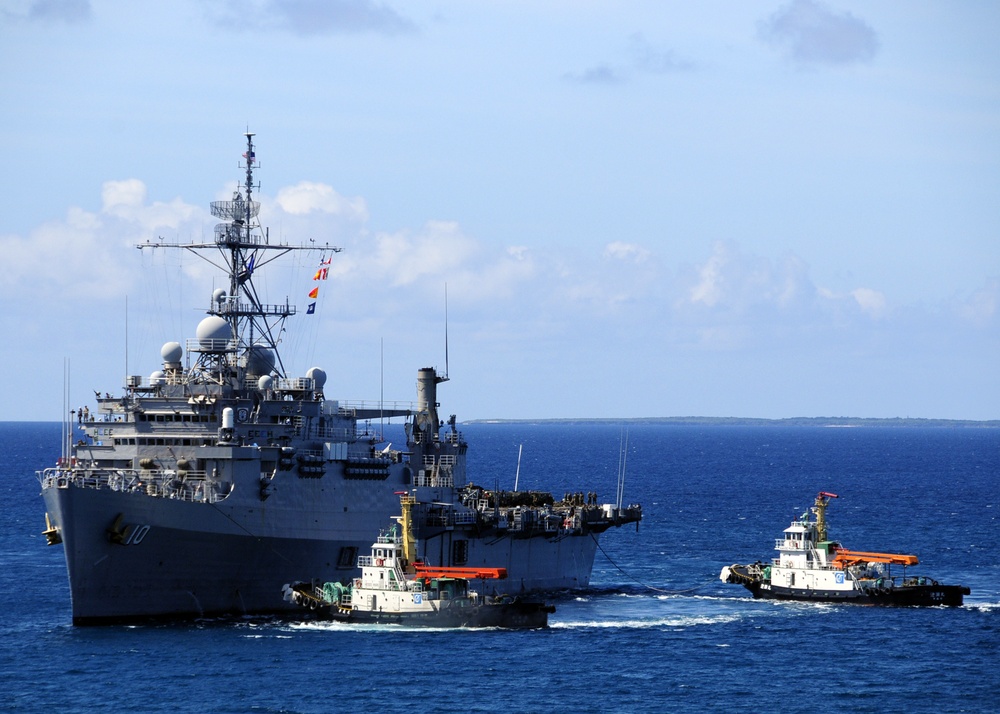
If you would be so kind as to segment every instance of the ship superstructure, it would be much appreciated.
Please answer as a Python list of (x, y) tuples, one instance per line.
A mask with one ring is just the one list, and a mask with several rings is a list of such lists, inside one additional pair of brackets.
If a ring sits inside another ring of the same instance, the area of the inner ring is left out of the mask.
[[(326, 373), (317, 366), (292, 377), (279, 350), (279, 336), (297, 309), (289, 303), (267, 303), (254, 283), (267, 264), (291, 251), (319, 251), (325, 262), (340, 249), (272, 242), (257, 220), (260, 204), (254, 201), (255, 136), (247, 132), (244, 181), (231, 200), (212, 203), (212, 214), (221, 219), (210, 242), (179, 244), (146, 242), (140, 249), (186, 249), (216, 263), (228, 275), (228, 289), (215, 289), (193, 339), (163, 345), (160, 367), (147, 378), (129, 375), (120, 394), (97, 394), (95, 410), (75, 415), (60, 462), (38, 473), (46, 506), (47, 539), (65, 548), (75, 624), (167, 617), (270, 613), (294, 607), (281, 599), (280, 586), (307, 573), (326, 580), (347, 582), (358, 575), (357, 553), (369, 547), (378, 530), (398, 510), (400, 490), (411, 494), (413, 527), (423, 561), (441, 566), (504, 566), (518, 591), (582, 587), (589, 583), (599, 532), (641, 519), (641, 507), (532, 495), (490, 493), (469, 483), (465, 469), (466, 443), (453, 416), (444, 424), (437, 415), (437, 385), (446, 379), (433, 368), (418, 370), (416, 402), (354, 404), (325, 398)], [(405, 421), (406, 447), (395, 449), (369, 434), (363, 424), (374, 419)]]

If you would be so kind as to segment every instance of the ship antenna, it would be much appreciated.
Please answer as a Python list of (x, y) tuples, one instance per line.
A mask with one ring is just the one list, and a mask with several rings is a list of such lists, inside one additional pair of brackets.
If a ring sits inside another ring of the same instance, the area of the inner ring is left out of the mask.
[(248, 131), (245, 133), (248, 149), (244, 156), (246, 159), (246, 180), (245, 185), (247, 197), (245, 211), (245, 225), (249, 238), (252, 215), (252, 191), (254, 187), (253, 182), (253, 168), (255, 161), (255, 154), (252, 139), (255, 134)]
[(616, 498), (616, 505), (619, 510), (622, 504), (627, 461), (628, 443), (628, 430), (623, 430), (620, 440), (620, 456), (619, 471)]
[(124, 331), (125, 343), (125, 352), (124, 357), (125, 375), (129, 376), (129, 363), (128, 359), (129, 355), (129, 343), (128, 320), (128, 297), (126, 293), (125, 298)]
[(379, 428), (379, 439), (384, 440), (384, 338), (380, 338), (380, 383), (379, 406), (380, 417)]
[(60, 463), (68, 465), (72, 452), (73, 422), (72, 413), (70, 405), (71, 401), (71, 393), (70, 382), (71, 370), (69, 357), (64, 357), (63, 386), (63, 403), (61, 432), (61, 454), (62, 458)]
[(518, 488), (518, 484), (520, 467), (522, 451), (523, 447), (523, 443), (519, 445), (518, 459), (515, 477), (514, 491), (516, 492)]
[(445, 371), (444, 380), (448, 380), (449, 376), (448, 330), (448, 302), (447, 283), (445, 283)]

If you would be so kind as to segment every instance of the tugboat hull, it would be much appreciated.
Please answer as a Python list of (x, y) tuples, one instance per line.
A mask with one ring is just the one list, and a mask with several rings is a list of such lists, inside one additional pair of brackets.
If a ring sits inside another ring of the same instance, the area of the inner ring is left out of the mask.
[(944, 585), (925, 578), (905, 580), (900, 584), (875, 584), (864, 589), (848, 589), (842, 590), (803, 588), (795, 588), (776, 585), (759, 577), (752, 572), (754, 566), (742, 565), (733, 565), (723, 569), (723, 582), (743, 585), (756, 599), (784, 600), (788, 601), (842, 603), (883, 606), (910, 607), (949, 606), (961, 606), (970, 588), (958, 585)]
[(458, 606), (424, 614), (406, 614), (357, 610), (345, 611), (331, 608), (330, 619), (347, 623), (370, 624), (396, 624), (401, 625), (446, 628), (479, 628), (530, 629), (544, 628), (548, 626), (548, 614), (555, 611), (555, 607), (539, 602), (525, 602), (516, 600), (511, 602), (473, 606)]

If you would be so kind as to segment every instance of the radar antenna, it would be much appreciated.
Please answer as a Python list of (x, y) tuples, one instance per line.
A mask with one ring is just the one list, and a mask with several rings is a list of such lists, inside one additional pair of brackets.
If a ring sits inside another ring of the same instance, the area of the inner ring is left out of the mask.
[[(231, 328), (231, 341), (223, 348), (212, 340), (210, 356), (196, 344), (188, 351), (203, 352), (202, 357), (212, 364), (212, 371), (241, 373), (240, 357), (253, 347), (266, 347), (274, 353), (276, 370), (280, 376), (287, 376), (278, 347), (285, 320), (296, 313), (296, 307), (285, 300), (284, 304), (266, 304), (258, 294), (254, 281), (257, 271), (269, 263), (292, 251), (318, 251), (338, 253), (340, 248), (312, 241), (307, 245), (294, 245), (270, 242), (269, 233), (261, 227), (258, 218), (260, 203), (252, 199), (254, 191), (260, 188), (254, 181), (254, 169), (259, 167), (253, 140), (255, 134), (247, 131), (244, 158), (245, 177), (242, 186), (236, 189), (231, 200), (211, 202), (211, 214), (224, 222), (215, 226), (213, 242), (169, 243), (162, 241), (139, 244), (137, 248), (183, 248), (227, 273), (229, 277), (229, 293), (214, 295), (207, 313), (224, 319)], [(201, 252), (216, 248), (221, 253), (223, 264)]]

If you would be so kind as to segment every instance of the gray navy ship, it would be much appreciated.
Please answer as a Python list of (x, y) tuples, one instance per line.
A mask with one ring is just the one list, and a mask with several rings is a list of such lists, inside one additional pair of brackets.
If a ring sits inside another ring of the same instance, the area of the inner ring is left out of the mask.
[[(74, 624), (280, 613), (297, 607), (281, 598), (281, 585), (306, 575), (346, 583), (359, 576), (358, 559), (399, 507), (401, 493), (414, 500), (412, 516), (420, 559), (429, 565), (506, 568), (512, 593), (587, 587), (600, 532), (642, 519), (640, 505), (598, 504), (595, 495), (568, 495), (560, 500), (541, 492), (501, 492), (473, 484), (466, 472), (467, 445), (453, 415), (444, 423), (438, 416), (437, 387), (448, 378), (433, 368), (418, 369), (414, 403), (356, 404), (326, 399), (324, 370), (312, 367), (302, 377), (288, 374), (278, 348), (279, 336), (297, 309), (289, 303), (267, 303), (254, 284), (268, 263), (292, 251), (321, 251), (321, 266), (340, 249), (273, 242), (257, 220), (260, 204), (252, 200), (256, 162), (253, 134), (247, 132), (243, 182), (230, 201), (212, 202), (210, 211), (220, 220), (212, 240), (199, 243), (146, 242), (140, 249), (182, 249), (198, 254), (228, 272), (228, 289), (215, 289), (193, 339), (163, 345), (161, 367), (147, 377), (127, 375), (121, 393), (97, 395), (94, 412), (67, 413), (63, 453), (55, 466), (39, 471), (49, 544), (65, 547)], [(405, 430), (405, 446), (398, 449), (367, 432), (366, 422), (399, 419)]]

